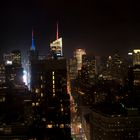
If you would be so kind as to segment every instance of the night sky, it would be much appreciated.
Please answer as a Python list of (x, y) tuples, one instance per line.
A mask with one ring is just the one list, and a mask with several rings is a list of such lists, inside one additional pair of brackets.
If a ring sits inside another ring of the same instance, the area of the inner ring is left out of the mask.
[(49, 43), (55, 39), (56, 33), (56, 22), (59, 21), (59, 32), (63, 39), (64, 53), (65, 57), (71, 57), (75, 48), (85, 48), (87, 53), (90, 53), (96, 55), (107, 55), (111, 53), (116, 49), (120, 50), (120, 53), (124, 55), (127, 54), (128, 50), (135, 48), (140, 48), (140, 5), (131, 0), (132, 1), (124, 0), (117, 1), (111, 0), (100, 0), (96, 1), (94, 0), (90, 1), (86, 0), (82, 1), (78, 0), (65, 1), (45, 0), (13, 0), (5, 1), (0, 3), (0, 53), (6, 52), (15, 49), (21, 49), (25, 54), (31, 45), (31, 32), (33, 27), (35, 35), (35, 43), (37, 48), (43, 51), (47, 54), (49, 49)]

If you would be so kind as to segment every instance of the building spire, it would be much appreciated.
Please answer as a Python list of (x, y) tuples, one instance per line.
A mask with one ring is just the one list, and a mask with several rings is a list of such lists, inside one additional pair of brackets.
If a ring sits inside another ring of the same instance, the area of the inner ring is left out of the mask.
[(56, 35), (56, 39), (60, 38), (59, 37), (59, 33), (58, 26), (58, 20), (57, 23), (57, 28)]
[(34, 37), (34, 32), (32, 28), (32, 43), (31, 50), (35, 50)]

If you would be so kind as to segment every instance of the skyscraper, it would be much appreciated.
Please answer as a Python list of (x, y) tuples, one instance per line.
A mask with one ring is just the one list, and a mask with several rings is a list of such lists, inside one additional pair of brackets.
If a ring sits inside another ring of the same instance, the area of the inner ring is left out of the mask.
[(132, 54), (131, 52), (133, 62), (133, 66), (129, 68), (129, 77), (131, 80), (129, 81), (133, 82), (130, 84), (134, 85), (133, 84), (136, 86), (139, 86), (140, 84), (140, 49), (135, 49), (134, 49)]
[(82, 55), (85, 55), (86, 53), (84, 49), (76, 49), (74, 53), (74, 56), (77, 60), (77, 70), (81, 70), (82, 64)]
[(55, 59), (62, 57), (63, 57), (63, 49), (62, 44), (63, 46), (62, 41), (62, 37), (59, 38), (58, 25), (57, 23), (57, 29), (56, 36), (56, 40), (51, 43), (50, 44), (50, 48), (51, 56)]
[(134, 49), (133, 52), (133, 65), (140, 65), (140, 49)]
[(68, 69), (69, 71), (68, 70), (70, 80), (75, 80), (78, 74), (77, 67), (77, 59), (75, 58), (73, 58), (69, 60), (68, 63)]
[(83, 55), (82, 58), (82, 67), (85, 71), (86, 69), (87, 74), (88, 72), (88, 77), (91, 78), (95, 77), (96, 71), (96, 63), (95, 56), (93, 56)]
[(31, 47), (28, 53), (28, 63), (26, 67), (25, 65), (25, 68), (27, 72), (27, 85), (30, 90), (30, 86), (31, 72), (31, 61), (35, 61), (38, 60), (39, 51), (35, 48), (34, 36), (34, 32), (32, 29), (32, 42)]
[(12, 58), (12, 64), (16, 65), (21, 66), (21, 52), (19, 50), (15, 50), (11, 52)]
[(38, 116), (40, 121), (41, 128), (47, 133), (47, 132), (58, 133), (56, 130), (60, 131), (64, 137), (67, 136), (65, 135), (70, 136), (70, 98), (68, 93), (67, 92), (67, 69), (66, 60), (64, 59), (57, 60), (55, 59), (51, 59), (47, 60), (43, 60), (33, 61), (31, 63), (31, 90), (35, 96), (33, 104), (32, 104), (35, 110), (36, 116)]
[(39, 53), (37, 49), (35, 48), (34, 35), (34, 31), (32, 29), (32, 43), (29, 53), (29, 61), (33, 60), (37, 60), (38, 59), (38, 55)]
[(35, 46), (34, 39), (34, 32), (32, 28), (32, 43), (31, 50), (35, 50)]
[(18, 50), (14, 50), (8, 54), (4, 54), (5, 71), (5, 75), (6, 81), (11, 82), (22, 83), (23, 81), (23, 70), (21, 62), (21, 52)]

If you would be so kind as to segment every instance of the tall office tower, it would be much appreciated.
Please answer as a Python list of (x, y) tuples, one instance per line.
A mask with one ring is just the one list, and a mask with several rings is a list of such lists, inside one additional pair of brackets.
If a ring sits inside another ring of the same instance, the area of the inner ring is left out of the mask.
[(140, 49), (134, 49), (133, 52), (133, 66), (136, 65), (140, 65)]
[(5, 65), (12, 65), (21, 66), (21, 52), (18, 50), (14, 50), (11, 52), (3, 55), (3, 57)]
[(4, 64), (7, 65), (11, 65), (12, 63), (12, 57), (11, 53), (5, 53), (3, 56)]
[(34, 36), (34, 32), (32, 29), (32, 42), (31, 47), (28, 53), (28, 62), (25, 66), (25, 70), (27, 74), (27, 82), (26, 80), (28, 88), (30, 89), (31, 84), (30, 86), (31, 72), (31, 61), (37, 61), (39, 58), (39, 52), (35, 47)]
[(75, 80), (78, 74), (77, 67), (77, 59), (75, 58), (71, 58), (70, 60), (69, 58), (68, 65), (68, 72), (70, 80)]
[[(70, 136), (70, 98), (68, 93), (67, 92), (67, 67), (66, 60), (64, 59), (56, 60), (58, 59), (49, 59), (51, 60), (46, 59), (46, 60), (31, 61), (31, 90), (34, 94), (35, 98), (34, 102), (32, 104), (34, 108), (36, 111), (35, 112), (38, 119), (39, 117), (40, 122), (40, 126), (37, 126), (43, 129), (46, 133), (48, 135), (50, 134), (49, 138), (50, 137), (56, 136), (59, 140), (59, 136), (64, 135), (61, 137), (66, 137)], [(56, 132), (60, 132), (59, 134)]]
[(34, 31), (32, 29), (32, 43), (29, 53), (29, 61), (36, 60), (38, 60), (38, 53), (39, 55), (38, 49), (37, 51), (35, 47), (34, 36)]
[(108, 57), (106, 62), (106, 66), (104, 70), (102, 72), (103, 74), (103, 78), (106, 79), (111, 80), (115, 80), (119, 82), (123, 82), (122, 83), (125, 81), (122, 81), (126, 78), (127, 74), (127, 69), (128, 65), (124, 59), (122, 59), (118, 51), (114, 51), (116, 52), (111, 56)]
[(132, 85), (137, 86), (139, 86), (140, 84), (140, 49), (134, 49), (133, 52), (129, 53), (129, 58), (130, 56), (133, 63), (133, 67), (131, 64), (130, 66), (132, 67), (129, 67), (128, 75), (129, 83), (130, 81), (130, 86), (134, 86)]
[(14, 65), (21, 66), (21, 52), (19, 50), (15, 50), (11, 52), (12, 58), (12, 64)]
[(0, 65), (0, 84), (6, 83), (5, 82), (5, 66), (2, 62)]
[(81, 70), (82, 64), (82, 55), (85, 55), (86, 53), (84, 49), (76, 49), (75, 53), (74, 51), (74, 56), (77, 60), (77, 70)]
[(121, 68), (123, 68), (122, 65), (122, 60), (118, 51), (116, 51), (112, 56), (112, 60), (111, 73), (113, 79), (120, 79), (121, 77), (121, 73), (123, 72)]
[(59, 58), (63, 57), (63, 49), (62, 44), (63, 46), (62, 41), (62, 37), (59, 38), (58, 25), (57, 23), (57, 29), (56, 36), (56, 40), (51, 43), (50, 44), (50, 50), (52, 58), (56, 59)]
[(6, 65), (5, 67), (5, 71), (6, 81), (9, 82), (13, 82), (19, 84), (23, 84), (23, 69), (24, 68), (13, 65)]
[(23, 83), (23, 70), (21, 62), (21, 54), (19, 50), (16, 50), (12, 51), (12, 52), (8, 54), (4, 54), (5, 69), (5, 73), (6, 81), (11, 82), (15, 82), (19, 84)]
[(133, 81), (134, 79), (133, 83), (135, 86), (139, 86), (140, 84), (140, 65), (135, 65), (133, 68), (133, 79), (134, 77)]
[(93, 56), (83, 55), (82, 58), (82, 69), (84, 69), (89, 78), (94, 78), (96, 73), (97, 73), (96, 70), (96, 61), (95, 56)]

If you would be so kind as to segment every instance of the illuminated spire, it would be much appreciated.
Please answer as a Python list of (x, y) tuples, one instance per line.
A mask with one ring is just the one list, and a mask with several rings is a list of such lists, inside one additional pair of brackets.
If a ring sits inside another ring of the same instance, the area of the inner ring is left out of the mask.
[(57, 27), (56, 38), (57, 40), (59, 38), (59, 34), (58, 25), (58, 21), (57, 23)]
[(32, 28), (32, 43), (31, 50), (35, 50), (34, 39), (34, 32)]

